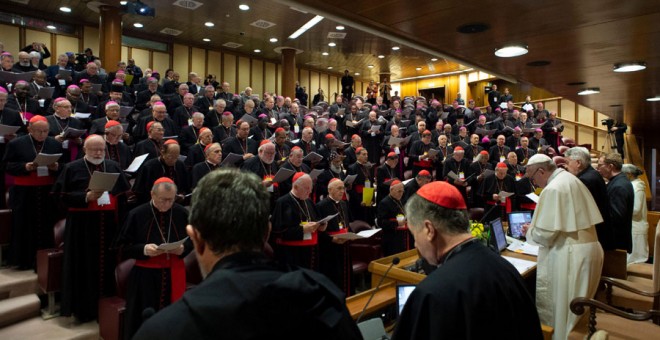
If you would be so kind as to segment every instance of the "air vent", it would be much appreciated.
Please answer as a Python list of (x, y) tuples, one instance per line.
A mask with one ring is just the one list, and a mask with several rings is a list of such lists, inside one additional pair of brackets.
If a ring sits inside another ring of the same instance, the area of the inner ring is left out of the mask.
[(198, 8), (203, 5), (203, 3), (195, 1), (189, 0), (178, 0), (173, 3), (173, 5), (187, 9), (192, 10), (194, 10)]
[(327, 38), (332, 39), (343, 39), (346, 37), (346, 33), (336, 32), (329, 32), (327, 36)]
[(322, 64), (319, 62), (313, 61), (308, 62), (304, 63), (307, 65), (314, 66), (318, 66)]
[(529, 62), (528, 61), (527, 66), (536, 67), (540, 67), (549, 65), (551, 63), (550, 61), (542, 60), (539, 60), (535, 61)]
[(160, 31), (160, 32), (164, 34), (175, 36), (181, 35), (182, 31), (170, 28), (165, 28)]
[(264, 29), (266, 29), (274, 26), (277, 24), (264, 20), (258, 20), (254, 22), (250, 24), (250, 25)]
[(232, 42), (228, 42), (222, 45), (229, 48), (233, 48), (234, 49), (243, 46), (243, 45), (238, 43)]
[(579, 82), (570, 82), (565, 85), (573, 86), (577, 86), (584, 85), (587, 83), (585, 82), (577, 81)]

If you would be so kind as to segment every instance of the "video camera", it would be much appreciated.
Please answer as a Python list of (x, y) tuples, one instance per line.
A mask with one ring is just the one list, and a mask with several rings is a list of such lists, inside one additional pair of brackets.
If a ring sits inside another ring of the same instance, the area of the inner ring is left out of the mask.
[(608, 132), (611, 132), (612, 126), (613, 128), (615, 122), (614, 120), (610, 118), (611, 119), (605, 119), (601, 120), (601, 124), (604, 126), (608, 126), (607, 127)]

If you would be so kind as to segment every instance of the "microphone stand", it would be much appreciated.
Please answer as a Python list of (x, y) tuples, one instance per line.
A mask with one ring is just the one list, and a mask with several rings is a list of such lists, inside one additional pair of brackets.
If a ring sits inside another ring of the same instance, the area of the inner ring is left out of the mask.
[(392, 260), (392, 262), (384, 274), (381, 278), (374, 291), (370, 296), (370, 297), (356, 321), (356, 324), (358, 324), (365, 313), (368, 306), (379, 289), (384, 280), (393, 266), (398, 264), (400, 262), (400, 258), (395, 256)]

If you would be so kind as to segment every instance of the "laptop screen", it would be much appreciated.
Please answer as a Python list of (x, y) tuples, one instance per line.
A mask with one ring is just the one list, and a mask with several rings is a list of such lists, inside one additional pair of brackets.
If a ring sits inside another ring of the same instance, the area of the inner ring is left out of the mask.
[(397, 309), (398, 315), (401, 315), (401, 313), (407, 300), (410, 295), (414, 290), (417, 287), (414, 285), (398, 285), (397, 288), (396, 296), (397, 302)]
[(507, 245), (506, 236), (500, 218), (491, 221), (491, 226), (492, 234), (494, 238), (495, 244), (494, 244), (500, 252), (506, 249)]
[(532, 215), (531, 211), (521, 211), (519, 212), (511, 212), (509, 215), (509, 223), (511, 234), (511, 236), (517, 239), (521, 239), (524, 236), (522, 232), (523, 226), (526, 223), (531, 223)]

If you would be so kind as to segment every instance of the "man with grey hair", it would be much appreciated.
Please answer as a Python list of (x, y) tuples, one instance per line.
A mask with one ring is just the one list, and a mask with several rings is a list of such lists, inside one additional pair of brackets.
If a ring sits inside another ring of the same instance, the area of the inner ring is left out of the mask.
[[(492, 337), (492, 329), (500, 329), (505, 334), (524, 339), (541, 339), (542, 335), (539, 318), (533, 300), (517, 270), (503, 258), (490, 250), (470, 234), (467, 207), (462, 196), (456, 187), (443, 181), (436, 181), (423, 186), (410, 198), (405, 207), (408, 226), (420, 255), (432, 266), (437, 267), (422, 280), (408, 298), (394, 330), (393, 339), (482, 339)], [(485, 319), (480, 315), (489, 315)]]
[(31, 65), (31, 59), (29, 53), (22, 51), (18, 53), (18, 57), (19, 61), (15, 64), (14, 63), (13, 72), (23, 73), (24, 72), (30, 72), (38, 70), (38, 68)]
[(603, 263), (603, 251), (598, 239), (595, 225), (603, 221), (593, 197), (584, 184), (576, 177), (556, 166), (548, 156), (543, 154), (536, 154), (530, 158), (527, 166), (526, 175), (535, 186), (543, 188), (531, 224), (526, 224), (523, 228), (527, 241), (539, 246), (536, 282), (536, 305), (542, 323), (554, 328), (554, 339), (566, 339), (580, 318), (569, 310), (570, 302), (577, 297), (585, 297), (592, 298), (596, 292)]
[(591, 157), (589, 151), (583, 147), (572, 147), (563, 154), (567, 161), (566, 166), (568, 171), (580, 179), (585, 185), (592, 195), (598, 207), (600, 213), (603, 218), (603, 222), (596, 225), (596, 229), (599, 241), (604, 251), (614, 250), (614, 234), (613, 227), (610, 223), (609, 204), (609, 199), (605, 182), (598, 172), (591, 165)]
[(227, 105), (226, 101), (223, 99), (217, 99), (214, 105), (214, 108), (207, 113), (205, 119), (204, 126), (208, 127), (212, 129), (216, 127), (220, 124), (222, 120), (222, 116), (226, 109)]
[(601, 176), (608, 180), (607, 191), (607, 195), (609, 198), (609, 212), (613, 229), (616, 249), (625, 249), (628, 253), (632, 253), (632, 218), (634, 206), (634, 191), (629, 179), (621, 171), (623, 163), (622, 156), (617, 153), (602, 154), (598, 160), (598, 167), (597, 169)]

